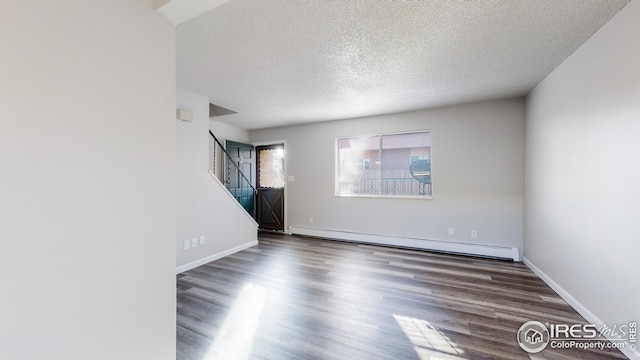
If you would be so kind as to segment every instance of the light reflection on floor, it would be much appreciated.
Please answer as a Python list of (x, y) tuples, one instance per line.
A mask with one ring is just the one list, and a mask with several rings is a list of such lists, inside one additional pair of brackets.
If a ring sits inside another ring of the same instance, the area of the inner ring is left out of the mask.
[(464, 352), (459, 346), (427, 321), (410, 317), (393, 314), (393, 316), (408, 338), (414, 346), (414, 348), (420, 359), (427, 360), (441, 359), (454, 360), (469, 359), (463, 356)]
[(226, 359), (241, 360), (245, 360), (250, 358), (253, 348), (253, 343), (259, 323), (260, 317), (265, 304), (266, 290), (259, 286), (249, 283), (242, 288), (237, 300), (231, 308), (207, 353), (203, 359), (210, 360)]

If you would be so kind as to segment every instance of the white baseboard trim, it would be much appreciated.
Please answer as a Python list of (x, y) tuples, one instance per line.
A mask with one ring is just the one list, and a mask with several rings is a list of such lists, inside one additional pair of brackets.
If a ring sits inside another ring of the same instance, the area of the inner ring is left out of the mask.
[[(568, 292), (558, 284), (550, 277), (528, 259), (524, 256), (523, 260), (524, 264), (528, 267), (550, 287), (575, 310), (590, 323), (596, 325), (597, 328), (601, 328), (602, 325), (612, 326), (612, 324), (606, 324), (591, 312)], [(640, 360), (640, 352), (632, 352), (626, 347), (619, 350), (630, 359), (636, 360)]]
[(249, 242), (235, 247), (203, 258), (184, 265), (178, 266), (176, 269), (176, 274), (179, 274), (197, 267), (230, 255), (254, 246), (259, 244), (257, 239), (253, 241)]
[(514, 261), (521, 261), (519, 249), (516, 247), (503, 247), (488, 245), (425, 239), (393, 236), (376, 234), (359, 233), (337, 230), (314, 228), (299, 226), (289, 226), (289, 233), (310, 236), (347, 241), (385, 245), (454, 253), (486, 257), (510, 259)]

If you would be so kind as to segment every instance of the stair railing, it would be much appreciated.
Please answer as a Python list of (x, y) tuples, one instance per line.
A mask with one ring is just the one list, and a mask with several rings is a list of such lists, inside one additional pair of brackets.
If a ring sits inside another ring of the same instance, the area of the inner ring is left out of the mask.
[[(250, 189), (246, 191), (252, 191), (253, 201), (253, 208), (250, 210), (245, 208), (254, 219), (255, 217), (256, 201), (255, 201), (258, 191), (247, 177), (241, 170), (232, 156), (227, 152), (225, 148), (212, 132), (210, 129), (209, 133), (215, 143), (212, 151), (213, 155), (210, 161), (210, 169), (214, 175), (224, 183), (228, 185), (229, 181), (227, 179), (223, 179), (224, 175), (222, 170), (218, 168), (220, 162), (223, 164), (226, 162), (233, 165), (240, 176), (241, 183), (239, 184), (240, 194), (232, 194), (242, 206), (240, 199), (247, 195), (244, 192), (246, 188), (243, 184), (249, 185)], [(223, 156), (219, 159), (218, 150), (219, 147), (222, 151)]]

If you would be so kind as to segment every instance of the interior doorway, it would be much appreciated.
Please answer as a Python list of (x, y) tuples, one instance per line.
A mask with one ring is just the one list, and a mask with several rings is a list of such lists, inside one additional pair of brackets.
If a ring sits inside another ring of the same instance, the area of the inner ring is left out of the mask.
[(257, 178), (256, 186), (258, 191), (257, 200), (257, 210), (256, 219), (261, 229), (277, 231), (284, 231), (285, 227), (284, 221), (285, 203), (284, 198), (285, 180), (285, 167), (284, 144), (271, 144), (271, 145), (256, 146)]

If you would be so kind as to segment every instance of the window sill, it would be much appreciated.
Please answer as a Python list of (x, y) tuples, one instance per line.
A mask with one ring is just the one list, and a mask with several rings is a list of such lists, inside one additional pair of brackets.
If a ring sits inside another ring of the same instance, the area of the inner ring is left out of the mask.
[(337, 193), (333, 194), (337, 197), (358, 198), (367, 198), (390, 199), (402, 199), (425, 200), (434, 200), (433, 195), (427, 196), (414, 195), (414, 196), (387, 195), (374, 195), (352, 194), (346, 194)]

